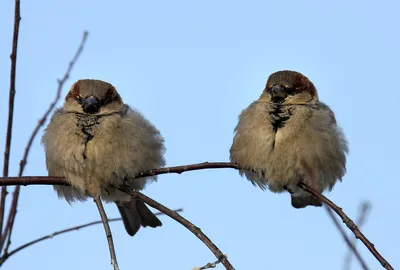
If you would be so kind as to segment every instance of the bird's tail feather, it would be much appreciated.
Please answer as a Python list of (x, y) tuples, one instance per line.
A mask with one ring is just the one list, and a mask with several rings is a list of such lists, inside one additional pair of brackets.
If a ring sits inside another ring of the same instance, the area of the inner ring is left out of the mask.
[(134, 200), (127, 202), (117, 202), (117, 206), (122, 218), (125, 228), (127, 232), (130, 236), (134, 236), (140, 228), (140, 226), (147, 227), (147, 226), (155, 228), (156, 227), (163, 226), (161, 222), (141, 200), (134, 199)]
[(294, 194), (292, 194), (291, 197), (291, 203), (294, 208), (304, 208), (310, 205), (313, 206), (320, 207), (322, 206), (322, 202), (317, 198), (316, 198), (310, 194), (305, 195), (305, 194), (298, 195)]

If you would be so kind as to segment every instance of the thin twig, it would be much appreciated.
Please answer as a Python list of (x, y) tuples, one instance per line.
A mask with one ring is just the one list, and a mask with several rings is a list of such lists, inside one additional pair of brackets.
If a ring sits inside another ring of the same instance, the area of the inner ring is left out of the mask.
[(361, 241), (368, 249), (381, 264), (384, 268), (389, 270), (393, 270), (393, 268), (382, 256), (375, 248), (373, 243), (370, 242), (366, 236), (362, 233), (354, 222), (343, 212), (341, 208), (334, 203), (323, 195), (311, 188), (303, 182), (301, 182), (297, 185), (305, 191), (315, 196), (319, 199), (335, 212), (342, 220), (350, 230), (354, 233), (355, 237)]
[[(356, 224), (357, 224), (360, 229), (364, 224), (371, 208), (370, 203), (368, 202), (364, 202), (360, 204), (359, 216), (358, 216)], [(352, 253), (350, 249), (344, 259), (344, 270), (350, 270), (351, 266), (352, 257)], [(354, 237), (352, 243), (355, 247), (357, 243), (357, 239), (355, 238)]]
[[(212, 268), (216, 268), (216, 265), (222, 262), (220, 260), (216, 260), (216, 261), (211, 263), (207, 263), (207, 264), (199, 268), (200, 267), (195, 267), (191, 270), (203, 270)], [(225, 257), (227, 257), (226, 254)]]
[(139, 178), (158, 175), (164, 174), (175, 173), (180, 174), (184, 172), (197, 170), (212, 169), (227, 168), (231, 168), (239, 170), (241, 168), (236, 164), (228, 162), (204, 162), (202, 163), (201, 163), (186, 165), (170, 167), (162, 168), (151, 170), (147, 172), (138, 174), (135, 178)]
[[(72, 70), (80, 55), (83, 50), (89, 33), (85, 31), (79, 46), (64, 75), (63, 78), (58, 80), (58, 88), (56, 94), (56, 96), (43, 116), (39, 121), (36, 127), (32, 133), (30, 138), (27, 144), (22, 160), (20, 161), (20, 165), (19, 176), (22, 176), (27, 160), (31, 146), (40, 129), (44, 124), (47, 118), (54, 109), (56, 104), (59, 100), (61, 95), (62, 89), (65, 83), (69, 77)], [(20, 186), (16, 186), (13, 195), (11, 207), (9, 215), (7, 220), (7, 224), (0, 242), (0, 251), (8, 237), (8, 241), (3, 254), (7, 254), (9, 247), (11, 243), (11, 236), (17, 210), (17, 206), (19, 197), (20, 190)]]
[(118, 264), (115, 251), (112, 235), (111, 230), (108, 223), (108, 219), (102, 204), (100, 197), (96, 197), (95, 196), (94, 201), (96, 204), (100, 214), (106, 235), (109, 247), (110, 255), (111, 259), (111, 263), (113, 266), (114, 270), (119, 270)]
[[(98, 220), (77, 226), (72, 227), (62, 230), (53, 232), (52, 234), (46, 235), (44, 236), (31, 241), (16, 248), (8, 253), (3, 255), (0, 259), (0, 266), (8, 259), (13, 255), (18, 252), (28, 247), (48, 239), (51, 239), (56, 236), (59, 235), (70, 232), (79, 230), (84, 228), (89, 227), (100, 224), (104, 223), (103, 222), (102, 220)], [(110, 218), (112, 219), (108, 219), (109, 224), (111, 222), (120, 221), (123, 219), (121, 218)], [(181, 212), (184, 210), (181, 208), (174, 210), (176, 212)], [(158, 212), (154, 214), (157, 215), (164, 215), (164, 213), (160, 212)]]
[[(135, 178), (140, 178), (158, 175), (172, 173), (176, 173), (180, 174), (185, 172), (197, 170), (212, 169), (226, 168), (230, 168), (239, 170), (241, 168), (237, 165), (232, 163), (226, 162), (204, 162), (202, 163), (162, 168), (151, 170), (147, 172), (138, 174)], [(21, 177), (0, 177), (0, 186), (6, 186), (21, 185), (25, 186), (30, 185), (65, 185), (69, 186), (69, 184), (64, 177), (44, 176), (25, 176)]]
[[(380, 254), (373, 245), (359, 230), (347, 215), (338, 207), (324, 196), (301, 182), (299, 186), (304, 190), (314, 195), (326, 204), (336, 213), (341, 217), (343, 221), (356, 236), (356, 237), (362, 241), (382, 265), (385, 269), (394, 269)], [(173, 173), (181, 173), (187, 171), (207, 169), (226, 168), (231, 168), (239, 170), (241, 169), (238, 165), (226, 162), (205, 162), (203, 163), (156, 169), (145, 173), (139, 174), (136, 178), (151, 176), (160, 174)], [(48, 177), (34, 176), (32, 177), (12, 177), (0, 178), (0, 186), (7, 185), (58, 185), (68, 185), (67, 179), (60, 177)]]
[[(13, 118), (14, 110), (14, 102), (16, 90), (15, 87), (16, 83), (16, 75), (17, 53), (19, 33), (19, 27), (21, 18), (20, 15), (20, 0), (15, 0), (14, 21), (14, 25), (12, 47), (12, 51), (10, 56), (11, 62), (10, 78), (9, 101), (8, 121), (7, 128), (4, 156), (3, 175), (4, 177), (8, 176), (9, 167), (10, 151), (12, 135)], [(0, 204), (0, 239), (2, 238), (3, 234), (4, 213), (5, 209), (5, 203), (6, 197), (8, 193), (6, 187), (4, 186), (1, 191)]]
[(50, 114), (54, 109), (61, 96), (62, 90), (65, 83), (68, 79), (73, 68), (83, 50), (88, 36), (88, 32), (86, 30), (83, 34), (80, 44), (73, 58), (69, 63), (68, 67), (62, 79), (58, 79), (58, 86), (55, 98), (54, 99), (49, 106), (47, 110), (39, 121), (36, 127), (32, 133), (29, 140), (24, 153), (22, 160), (20, 161), (20, 165), (19, 176), (22, 176), (26, 163), (27, 165), (27, 160), (31, 146), (40, 129), (45, 123), (47, 119)]
[[(18, 247), (8, 253), (3, 255), (0, 259), (0, 266), (10, 257), (16, 253), (30, 246), (40, 242), (48, 239), (52, 239), (55, 236), (65, 233), (81, 229), (87, 227), (99, 224), (101, 224), (104, 222), (101, 220), (97, 221), (88, 223), (63, 230), (54, 232), (54, 233), (44, 236), (29, 242)], [(108, 219), (109, 222), (112, 222), (121, 220), (121, 218), (116, 218), (112, 219)]]
[(135, 199), (139, 199), (147, 204), (152, 207), (167, 215), (185, 227), (190, 231), (206, 245), (213, 253), (220, 262), (224, 265), (226, 269), (230, 270), (234, 270), (234, 268), (231, 264), (227, 258), (215, 244), (202, 232), (200, 228), (196, 226), (188, 220), (183, 217), (177, 213), (168, 208), (143, 194), (139, 192), (130, 190), (128, 187), (120, 187), (119, 190), (131, 196)]
[(366, 263), (363, 259), (358, 251), (355, 246), (348, 237), (346, 233), (339, 222), (338, 221), (330, 208), (325, 206), (326, 207), (324, 207), (331, 218), (334, 224), (341, 234), (344, 240), (351, 250), (355, 255), (361, 265), (364, 270), (369, 270), (369, 269)]
[[(359, 253), (351, 242), (349, 238), (347, 237), (346, 233), (337, 220), (331, 209), (325, 206), (324, 207), (328, 213), (329, 216), (336, 227), (342, 235), (343, 238), (346, 243), (354, 253), (358, 259), (361, 265), (364, 270), (369, 270), (366, 264)], [(303, 160), (301, 160), (301, 164), (302, 164), (304, 169), (310, 177), (308, 179), (310, 180), (309, 184), (312, 189), (316, 191), (320, 191), (319, 190), (317, 182), (317, 172), (316, 172), (314, 167), (310, 166), (309, 165), (308, 163)], [(321, 207), (322, 205), (322, 200), (321, 202)], [(321, 194), (320, 192), (317, 193)]]
[(42, 176), (41, 176), (23, 176), (19, 177), (1, 177), (0, 180), (0, 186), (13, 186), (17, 185), (21, 186), (34, 185), (63, 185), (68, 186), (70, 185), (66, 179), (65, 177)]

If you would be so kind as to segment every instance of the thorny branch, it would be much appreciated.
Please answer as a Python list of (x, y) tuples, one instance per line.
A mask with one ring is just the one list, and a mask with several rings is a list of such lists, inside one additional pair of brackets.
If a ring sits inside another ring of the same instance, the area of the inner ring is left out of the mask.
[[(36, 127), (32, 133), (28, 142), (22, 159), (20, 165), (19, 176), (22, 176), (25, 166), (27, 162), (28, 155), (33, 142), (38, 133), (40, 129), (44, 124), (47, 118), (54, 109), (56, 104), (60, 98), (62, 89), (65, 83), (69, 77), (72, 70), (80, 55), (84, 48), (87, 38), (89, 32), (85, 31), (81, 40), (81, 42), (73, 58), (70, 62), (66, 72), (62, 78), (58, 80), (58, 88), (56, 94), (56, 96), (43, 116), (39, 121)], [(11, 207), (6, 226), (3, 234), (1, 238), (0, 247), (1, 251), (7, 238), (9, 239), (3, 254), (7, 254), (9, 247), (11, 243), (11, 236), (17, 210), (17, 206), (19, 197), (20, 189), (19, 185), (15, 187), (13, 195)]]
[[(10, 82), (9, 97), (9, 103), (8, 120), (6, 138), (5, 148), (4, 155), (3, 176), (6, 177), (8, 176), (9, 167), (10, 151), (12, 135), (13, 118), (14, 108), (14, 101), (16, 90), (15, 91), (16, 74), (17, 54), (19, 31), (19, 26), (21, 18), (20, 15), (20, 1), (16, 0), (15, 2), (14, 21), (14, 25), (12, 47), (12, 51), (10, 56), (11, 60)], [(3, 236), (2, 232), (3, 230), (3, 226), (5, 206), (5, 202), (7, 194), (8, 194), (6, 186), (3, 186), (1, 191), (0, 204), (0, 240)], [(1, 246), (0, 249), (1, 252)]]
[[(102, 220), (97, 220), (99, 221), (95, 221), (76, 226), (65, 229), (64, 230), (56, 231), (52, 233), (36, 239), (22, 245), (16, 248), (8, 253), (3, 255), (0, 259), (0, 266), (9, 258), (16, 253), (28, 247), (48, 239), (51, 239), (56, 236), (70, 232), (79, 230), (84, 228), (89, 227), (100, 224), (104, 224)], [(123, 219), (121, 218), (112, 218), (108, 219), (109, 224), (111, 222), (120, 221)], [(181, 212), (184, 210), (181, 208), (174, 210), (176, 212)], [(157, 215), (163, 215), (163, 213), (162, 212), (158, 212), (154, 214)]]
[[(380, 254), (375, 248), (373, 244), (363, 235), (354, 223), (338, 206), (321, 194), (303, 183), (299, 183), (299, 187), (315, 196), (332, 209), (338, 215), (351, 231), (355, 234), (356, 238), (361, 240), (375, 257), (382, 265), (385, 268), (389, 270), (393, 268)], [(239, 170), (239, 166), (235, 164), (227, 162), (205, 162), (203, 163), (163, 168), (152, 170), (148, 172), (139, 174), (136, 178), (138, 178), (156, 175), (170, 173), (177, 173), (179, 174), (187, 171), (222, 168), (231, 168)], [(29, 177), (10, 177), (0, 178), (0, 186), (9, 185), (69, 185), (68, 181), (64, 178), (60, 177), (48, 177), (33, 176)], [(166, 214), (163, 210), (157, 209), (159, 210)]]

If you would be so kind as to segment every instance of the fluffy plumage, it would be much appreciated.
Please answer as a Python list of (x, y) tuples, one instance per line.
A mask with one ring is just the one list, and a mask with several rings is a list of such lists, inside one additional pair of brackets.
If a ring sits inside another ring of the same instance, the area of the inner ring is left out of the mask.
[(157, 227), (162, 225), (160, 221), (147, 207), (142, 201), (132, 200), (129, 196), (115, 189), (125, 181), (132, 189), (142, 190), (148, 182), (155, 181), (157, 177), (133, 179), (138, 173), (157, 168), (165, 165), (164, 154), (164, 141), (160, 133), (147, 119), (124, 103), (116, 90), (111, 84), (103, 81), (86, 79), (77, 81), (66, 96), (64, 106), (54, 113), (42, 139), (46, 155), (46, 164), (50, 176), (65, 176), (71, 184), (71, 187), (63, 186), (53, 186), (59, 197), (64, 198), (70, 203), (77, 200), (84, 201), (89, 197), (101, 196), (104, 201), (116, 203), (123, 219), (126, 230), (132, 236), (143, 226)]
[(338, 179), (341, 180), (346, 170), (346, 155), (348, 151), (347, 141), (342, 131), (337, 125), (334, 114), (330, 108), (318, 99), (317, 90), (309, 79), (300, 73), (292, 71), (279, 71), (270, 75), (265, 88), (259, 99), (241, 112), (230, 152), (230, 160), (246, 170), (240, 171), (241, 175), (245, 175), (252, 183), (264, 189), (268, 187), (272, 192), (281, 192), (288, 189), (292, 192), (292, 205), (296, 208), (302, 208), (308, 205), (321, 206), (321, 202), (296, 186), (299, 181), (303, 181), (321, 192), (332, 189)]

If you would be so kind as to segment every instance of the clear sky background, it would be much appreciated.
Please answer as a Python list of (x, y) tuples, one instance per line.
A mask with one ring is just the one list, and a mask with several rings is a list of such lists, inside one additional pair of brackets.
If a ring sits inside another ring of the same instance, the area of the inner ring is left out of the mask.
[[(399, 42), (399, 3), (395, 1), (199, 1), (61, 1), (22, 1), (17, 73), (16, 96), (10, 175), (16, 175), (22, 154), (31, 132), (55, 95), (58, 80), (64, 73), (80, 41), (84, 30), (90, 31), (86, 47), (63, 90), (63, 97), (74, 81), (83, 78), (94, 78), (107, 81), (115, 85), (125, 102), (138, 109), (160, 129), (166, 140), (168, 165), (172, 166), (209, 161), (227, 161), (238, 114), (260, 95), (269, 74), (282, 69), (297, 70), (309, 77), (319, 90), (320, 99), (332, 107), (349, 141), (348, 173), (328, 196), (342, 207), (352, 218), (356, 218), (360, 203), (365, 200), (372, 202), (372, 212), (362, 230), (394, 267), (400, 267), (399, 168), (400, 164), (399, 117)], [(202, 229), (229, 258), (236, 269), (341, 269), (348, 248), (323, 208), (293, 209), (288, 194), (274, 194), (254, 187), (234, 170), (220, 169), (185, 173), (180, 175), (163, 175), (145, 190), (146, 194), (171, 208), (184, 208), (183, 215)], [(156, 229), (142, 229), (133, 239), (127, 235), (121, 223), (111, 223), (120, 269), (189, 269), (215, 260), (213, 254), (193, 235), (182, 226), (167, 217), (162, 217), (163, 227)], [(57, 237), (28, 248), (9, 259), (4, 266), (4, 270), (41, 269), (112, 269), (103, 227), (99, 225)], [(95, 204), (91, 201), (69, 205), (58, 198), (50, 186), (23, 186), (12, 242), (14, 248), (28, 241), (57, 230), (100, 219)], [(8, 104), (9, 75), (14, 6), (13, 1), (2, 1), (0, 7), (0, 81), (3, 97), (0, 101), (0, 143), (4, 146)], [(30, 154), (25, 175), (46, 175), (44, 152), (37, 137)], [(359, 249), (371, 269), (380, 269), (380, 265), (362, 244), (358, 243)], [(111, 204), (105, 207), (109, 217), (118, 217), (117, 208)], [(360, 269), (357, 262), (353, 260), (353, 269)]]

